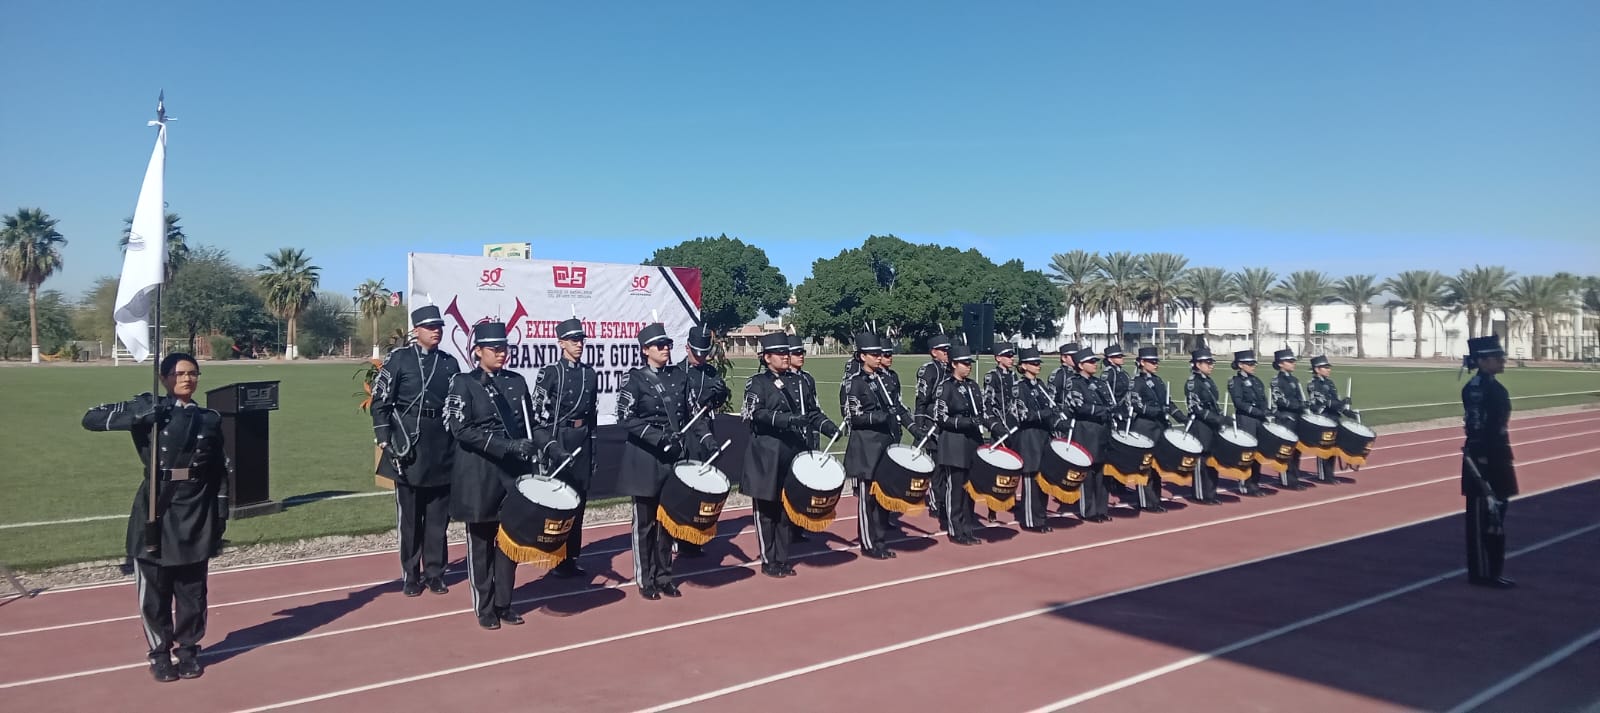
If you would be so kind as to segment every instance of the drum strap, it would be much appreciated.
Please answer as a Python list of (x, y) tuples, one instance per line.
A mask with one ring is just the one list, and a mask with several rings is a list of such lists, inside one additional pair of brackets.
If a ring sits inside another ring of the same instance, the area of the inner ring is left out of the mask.
[(507, 437), (515, 439), (522, 437), (512, 432), (512, 424), (515, 423), (514, 415), (507, 400), (494, 383), (493, 375), (489, 372), (485, 371), (482, 376), (481, 383), (500, 417), (503, 432)]

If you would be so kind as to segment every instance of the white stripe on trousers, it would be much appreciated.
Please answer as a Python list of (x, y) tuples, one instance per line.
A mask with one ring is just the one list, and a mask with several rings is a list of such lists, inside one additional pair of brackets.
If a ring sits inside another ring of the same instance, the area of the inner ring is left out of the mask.
[(139, 601), (140, 620), (146, 636), (149, 650), (154, 650), (160, 645), (159, 636), (152, 626), (144, 610), (144, 603), (149, 584), (144, 574), (144, 569), (137, 560), (135, 560), (136, 590)]
[(765, 541), (763, 518), (760, 502), (752, 499), (752, 507), (755, 517), (755, 527), (761, 559), (763, 566), (768, 566), (771, 564), (768, 557), (768, 550)]
[(639, 519), (639, 504), (636, 497), (633, 502), (631, 547), (634, 564), (635, 578), (635, 583), (638, 588), (643, 589), (647, 587), (644, 581), (644, 570), (640, 555), (642, 550), (641, 543), (642, 538)]
[(399, 549), (401, 550), (402, 582), (409, 581), (411, 573), (407, 569), (407, 564), (404, 559), (403, 554), (404, 543), (403, 545), (404, 532), (403, 511), (400, 496), (400, 485), (396, 484), (394, 491), (395, 495), (397, 531), (401, 542)]
[(953, 496), (953, 475), (949, 467), (946, 467), (945, 488), (945, 501), (943, 505), (945, 511), (946, 519), (947, 534), (951, 536), (955, 536), (954, 509), (955, 511)]
[[(473, 558), (472, 553), (474, 549), (474, 543), (471, 541), (475, 538), (469, 530), (468, 539), (469, 539), (467, 551), (467, 568), (469, 576), (469, 588), (471, 592), (472, 601), (475, 615), (481, 613), (479, 591), (477, 586), (475, 577), (476, 569), (473, 564)], [(476, 523), (469, 523), (469, 528)]]
[(857, 478), (858, 517), (858, 531), (863, 551), (875, 548), (876, 543), (872, 542), (870, 532), (872, 528), (869, 518), (868, 510), (869, 506), (867, 500), (870, 495), (870, 485), (867, 481)]

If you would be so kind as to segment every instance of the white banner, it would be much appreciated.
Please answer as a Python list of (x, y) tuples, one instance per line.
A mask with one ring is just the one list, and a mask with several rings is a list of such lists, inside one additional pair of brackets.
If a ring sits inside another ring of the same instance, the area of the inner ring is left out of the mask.
[(510, 340), (507, 365), (531, 381), (537, 369), (560, 358), (555, 329), (560, 322), (575, 316), (584, 321), (587, 336), (584, 359), (598, 372), (600, 424), (615, 423), (615, 391), (623, 373), (644, 363), (637, 342), (638, 331), (653, 321), (661, 321), (674, 342), (674, 362), (683, 358), (688, 332), (699, 320), (700, 274), (698, 269), (603, 263), (580, 263), (544, 260), (505, 260), (481, 257), (410, 253), (408, 267), (409, 308), (431, 303), (439, 307), (445, 318), (441, 347), (461, 360), (463, 372), (476, 367), (471, 351), (472, 326), (481, 322), (504, 321)]

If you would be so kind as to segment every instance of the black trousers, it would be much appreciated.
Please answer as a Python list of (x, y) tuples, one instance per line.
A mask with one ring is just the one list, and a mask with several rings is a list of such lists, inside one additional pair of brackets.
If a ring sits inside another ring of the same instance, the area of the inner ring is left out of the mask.
[(466, 523), (468, 539), (467, 561), (474, 611), (481, 616), (510, 608), (515, 583), (516, 563), (500, 550), (496, 539), (500, 523), (497, 521)]
[(975, 531), (973, 525), (975, 519), (973, 499), (966, 491), (968, 476), (966, 468), (944, 466), (937, 469), (937, 473), (942, 473), (942, 501), (944, 508), (942, 522), (948, 535), (952, 537), (975, 537)]
[(1145, 484), (1134, 488), (1138, 507), (1143, 510), (1154, 510), (1161, 507), (1162, 487), (1160, 475), (1152, 470), (1147, 475), (1147, 480)]
[(765, 500), (757, 499), (753, 501), (755, 514), (757, 535), (762, 561), (765, 566), (787, 565), (789, 549), (794, 529), (780, 500)]
[(174, 566), (163, 566), (135, 558), (136, 589), (140, 600), (141, 618), (150, 656), (165, 656), (176, 644), (180, 658), (198, 654), (198, 643), (204, 637), (207, 618), (207, 580), (209, 560)]
[(399, 553), (404, 582), (413, 582), (423, 578), (440, 578), (445, 568), (447, 556), (447, 528), (449, 520), (449, 487), (413, 487), (397, 483), (395, 489), (398, 526), (400, 537)]
[(1239, 482), (1238, 491), (1242, 494), (1250, 494), (1263, 492), (1260, 484), (1262, 476), (1260, 462), (1252, 462), (1252, 475), (1244, 480)]
[(634, 562), (635, 583), (642, 590), (662, 587), (672, 582), (672, 538), (661, 526), (657, 518), (659, 498), (634, 496), (632, 542), (632, 551)]
[(1287, 467), (1280, 476), (1280, 484), (1286, 488), (1296, 488), (1300, 486), (1300, 477), (1302, 473), (1300, 468), (1301, 454), (1299, 450), (1295, 449), (1289, 458)]
[[(933, 473), (927, 498), (929, 510), (936, 517), (939, 522), (941, 529), (947, 529), (948, 511), (946, 504), (946, 495), (948, 474), (943, 466), (937, 466)], [(930, 449), (930, 453), (936, 452)]]
[(594, 442), (585, 429), (567, 429), (562, 432), (562, 444), (571, 452), (580, 447), (584, 449), (556, 478), (573, 488), (578, 493), (580, 500), (566, 544), (566, 559), (575, 561), (580, 557), (583, 541), (583, 522), (589, 496), (589, 490), (592, 479), (593, 460), (592, 459)]
[(1041, 489), (1036, 478), (1037, 473), (1029, 473), (1023, 478), (1023, 482), (1019, 490), (1019, 499), (1013, 511), (1022, 527), (1036, 528), (1048, 525), (1048, 514), (1046, 508), (1048, 498)]
[(1101, 517), (1109, 515), (1109, 488), (1107, 484), (1107, 476), (1103, 475), (1103, 465), (1096, 465), (1092, 472), (1085, 478), (1081, 489), (1078, 503), (1079, 515), (1083, 518)]
[(1331, 482), (1336, 480), (1334, 458), (1317, 458), (1317, 480), (1320, 482)]
[(1502, 501), (1502, 522), (1497, 527), (1491, 516), (1489, 499), (1479, 496), (1467, 496), (1465, 506), (1467, 562), (1470, 579), (1492, 579), (1502, 576), (1504, 567), (1506, 538), (1503, 527), (1503, 520), (1509, 501)]
[(857, 477), (856, 482), (858, 534), (863, 551), (886, 548), (887, 524), (888, 512), (881, 506), (871, 492), (872, 481)]
[(1193, 499), (1200, 501), (1214, 500), (1216, 495), (1217, 475), (1205, 464), (1205, 454), (1197, 459), (1193, 480)]

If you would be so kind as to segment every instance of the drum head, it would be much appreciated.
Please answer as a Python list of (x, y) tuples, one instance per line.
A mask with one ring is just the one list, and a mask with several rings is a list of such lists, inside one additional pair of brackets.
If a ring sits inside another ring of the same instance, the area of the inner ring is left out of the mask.
[(1142, 434), (1130, 431), (1113, 431), (1112, 438), (1116, 441), (1126, 446), (1140, 450), (1147, 450), (1154, 447), (1154, 441), (1148, 437)]
[(1173, 428), (1166, 430), (1163, 434), (1163, 439), (1170, 443), (1181, 451), (1193, 455), (1199, 455), (1204, 450), (1198, 438), (1182, 429)]
[(1282, 441), (1291, 442), (1295, 442), (1298, 438), (1294, 431), (1280, 423), (1272, 422), (1264, 424), (1263, 428)]
[(689, 460), (678, 463), (674, 468), (674, 476), (695, 491), (711, 495), (723, 495), (729, 492), (730, 488), (729, 480), (724, 473), (715, 467), (696, 460)]
[(821, 451), (806, 451), (797, 454), (791, 462), (791, 470), (795, 479), (810, 489), (824, 492), (842, 488), (845, 478), (844, 467), (834, 458)]
[(1050, 441), (1050, 446), (1057, 456), (1072, 466), (1087, 468), (1092, 466), (1093, 461), (1089, 454), (1079, 446), (1064, 439), (1057, 438)]
[(886, 454), (888, 458), (898, 466), (907, 471), (922, 474), (931, 474), (935, 468), (934, 460), (925, 452), (912, 446), (903, 444), (896, 444), (889, 447)]
[(524, 498), (534, 503), (558, 510), (574, 510), (580, 505), (580, 497), (574, 489), (558, 480), (535, 478), (530, 477), (519, 480), (517, 488)]
[(1023, 462), (1019, 454), (1004, 447), (994, 447), (985, 445), (977, 448), (977, 456), (986, 463), (998, 469), (1006, 471), (1013, 471), (1021, 469)]
[(1258, 443), (1256, 437), (1237, 428), (1233, 427), (1226, 427), (1217, 433), (1222, 438), (1244, 449), (1253, 449), (1257, 447)]
[(1375, 432), (1371, 429), (1363, 424), (1352, 420), (1341, 420), (1339, 424), (1341, 428), (1362, 437), (1375, 438)]
[(1337, 425), (1334, 420), (1325, 416), (1318, 414), (1303, 414), (1300, 419), (1321, 428), (1335, 428)]

